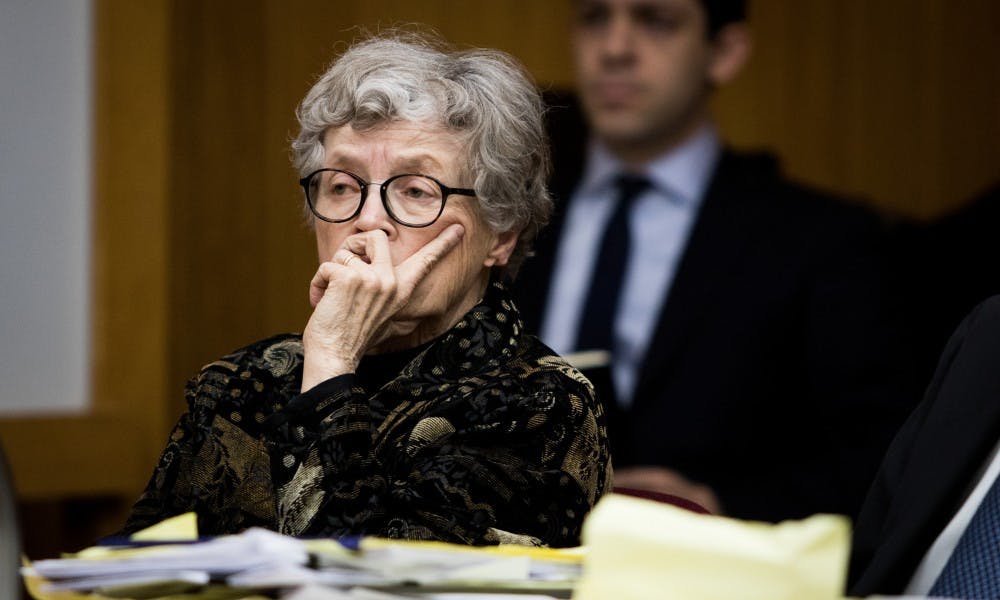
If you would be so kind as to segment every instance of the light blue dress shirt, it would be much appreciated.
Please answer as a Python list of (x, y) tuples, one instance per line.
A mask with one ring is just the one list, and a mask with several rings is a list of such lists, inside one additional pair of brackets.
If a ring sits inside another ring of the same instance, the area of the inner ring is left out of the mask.
[[(649, 177), (653, 186), (637, 198), (630, 216), (631, 247), (621, 300), (614, 324), (614, 354), (612, 376), (619, 402), (624, 406), (630, 406), (639, 371), (702, 200), (720, 153), (720, 141), (713, 127), (706, 125), (675, 150), (647, 164), (639, 174)], [(556, 255), (548, 302), (541, 327), (541, 339), (561, 355), (586, 348), (573, 348), (602, 236), (616, 201), (615, 176), (630, 171), (599, 142), (591, 141), (584, 174), (570, 201), (562, 235)]]

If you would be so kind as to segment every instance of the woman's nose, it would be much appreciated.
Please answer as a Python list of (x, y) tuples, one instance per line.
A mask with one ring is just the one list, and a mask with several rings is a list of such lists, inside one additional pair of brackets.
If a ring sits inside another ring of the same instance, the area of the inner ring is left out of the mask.
[(360, 212), (355, 220), (355, 226), (358, 231), (370, 231), (378, 229), (382, 229), (390, 238), (395, 228), (394, 223), (386, 211), (381, 199), (379, 184), (372, 184), (367, 187)]

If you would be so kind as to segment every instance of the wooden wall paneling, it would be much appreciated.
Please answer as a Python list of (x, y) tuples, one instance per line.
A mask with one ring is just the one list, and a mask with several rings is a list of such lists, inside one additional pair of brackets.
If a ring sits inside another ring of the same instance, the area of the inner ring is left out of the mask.
[[(846, 75), (855, 77), (845, 81), (855, 98), (854, 110), (844, 112), (841, 119), (845, 126), (844, 140), (848, 145), (842, 151), (850, 167), (844, 175), (845, 186), (879, 200), (881, 206), (894, 212), (916, 217), (924, 214), (940, 195), (935, 179), (941, 169), (935, 152), (938, 127), (942, 118), (936, 103), (940, 87), (937, 74), (941, 50), (936, 18), (927, 9), (934, 10), (934, 4), (921, 0), (903, 5), (899, 2), (852, 4), (851, 19), (846, 22), (849, 31), (862, 32), (847, 38), (852, 52)], [(925, 174), (921, 177), (913, 177), (914, 172)]]
[(571, 63), (568, 49), (569, 41), (570, 3), (564, 0), (509, 0), (497, 2), (464, 3), (460, 4), (444, 0), (422, 3), (396, 1), (394, 8), (411, 20), (430, 24), (451, 41), (461, 46), (465, 45), (496, 48), (506, 51), (522, 61), (539, 83), (544, 86), (572, 84), (572, 71), (569, 67)]
[(752, 4), (750, 23), (754, 37), (754, 51), (744, 73), (730, 86), (722, 90), (715, 104), (723, 135), (738, 145), (773, 148), (783, 159), (784, 168), (795, 176), (842, 191), (860, 191), (849, 189), (846, 131), (852, 131), (853, 97), (873, 82), (864, 80), (850, 65), (852, 36), (868, 41), (870, 34), (863, 18), (852, 26), (851, 7), (861, 6), (855, 3), (781, 2), (757, 2)]
[(168, 130), (166, 76), (163, 68), (167, 53), (167, 1), (149, 1), (142, 5), (96, 0), (94, 4), (95, 48), (95, 96), (93, 225), (92, 408), (84, 415), (0, 420), (0, 434), (9, 453), (20, 497), (31, 500), (100, 494), (135, 497), (148, 477), (151, 464), (162, 444), (166, 371), (166, 277), (168, 269), (165, 222)]
[(1000, 3), (993, 0), (976, 0), (963, 3), (941, 3), (942, 52), (948, 59), (939, 72), (940, 89), (939, 110), (943, 118), (939, 155), (942, 163), (941, 188), (944, 192), (943, 208), (954, 208), (990, 185), (1000, 182)]
[(317, 58), (317, 64), (325, 65), (333, 58), (335, 45), (350, 42), (365, 30), (374, 32), (388, 27), (418, 24), (430, 27), (458, 45), (495, 47), (509, 52), (522, 61), (539, 81), (546, 85), (571, 85), (572, 79), (568, 49), (568, 29), (570, 5), (568, 0), (511, 0), (457, 3), (452, 0), (385, 0), (365, 3), (349, 2), (328, 2), (321, 0), (296, 0), (279, 5), (268, 3), (276, 38), (277, 43), (308, 48), (308, 53)]
[(203, 2), (181, 1), (173, 2), (172, 62), (172, 156), (174, 168), (171, 179), (170, 246), (175, 262), (170, 285), (171, 374), (169, 386), (176, 415), (184, 409), (182, 386), (201, 366), (242, 345), (265, 335), (259, 318), (264, 306), (263, 288), (268, 284), (259, 267), (258, 253), (267, 223), (262, 207), (262, 178), (265, 166), (263, 133), (268, 119), (265, 91), (268, 85), (263, 2), (244, 1)]
[(308, 3), (297, 2), (293, 11), (268, 3), (267, 59), (270, 84), (266, 91), (267, 103), (270, 114), (266, 130), (262, 132), (266, 145), (266, 207), (269, 225), (261, 259), (268, 277), (266, 319), (269, 330), (273, 333), (292, 331), (301, 332), (311, 312), (308, 300), (308, 284), (317, 267), (315, 238), (305, 219), (305, 206), (298, 180), (298, 174), (292, 165), (289, 144), (297, 132), (296, 106), (333, 56), (335, 43), (350, 33), (345, 30), (347, 20), (325, 3), (310, 7)]
[(721, 92), (715, 104), (723, 134), (739, 146), (774, 148), (793, 177), (862, 197), (889, 212), (925, 219), (941, 215), (999, 176), (1000, 112), (1000, 4), (989, 0), (973, 0), (957, 5), (938, 0), (868, 2), (864, 0), (790, 2), (783, 0), (758, 0), (751, 3), (751, 25), (755, 39), (755, 52), (747, 69), (736, 82)]

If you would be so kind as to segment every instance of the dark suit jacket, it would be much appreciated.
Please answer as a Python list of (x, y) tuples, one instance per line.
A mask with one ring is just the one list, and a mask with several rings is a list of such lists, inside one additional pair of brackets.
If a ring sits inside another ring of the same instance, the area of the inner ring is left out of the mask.
[(963, 503), (977, 473), (1000, 438), (1000, 296), (994, 296), (976, 307), (965, 319), (948, 342), (924, 399), (902, 428), (888, 451), (856, 523), (851, 564), (850, 588), (853, 595), (866, 596), (874, 593), (897, 594), (902, 592), (923, 556)]
[[(877, 256), (878, 224), (868, 212), (784, 181), (771, 157), (726, 151), (716, 169), (677, 271), (639, 377), (633, 408), (625, 414), (605, 396), (614, 465), (665, 465), (713, 488), (729, 515), (776, 521), (822, 511), (855, 514), (884, 450), (906, 412), (894, 371), (894, 351), (883, 305)], [(536, 256), (527, 260), (518, 277), (518, 303), (530, 332), (537, 330), (543, 312), (566, 202), (581, 175), (586, 133), (571, 109), (551, 110), (555, 171), (551, 189), (558, 203), (553, 221), (536, 242)]]

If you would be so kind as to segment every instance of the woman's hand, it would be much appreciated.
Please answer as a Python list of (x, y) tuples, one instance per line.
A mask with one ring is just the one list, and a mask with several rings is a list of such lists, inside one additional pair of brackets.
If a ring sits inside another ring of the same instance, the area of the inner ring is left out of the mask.
[(333, 376), (354, 372), (363, 354), (370, 348), (389, 338), (409, 333), (417, 326), (417, 322), (392, 321), (392, 317), (408, 303), (415, 288), (437, 263), (457, 245), (464, 234), (463, 226), (455, 224), (445, 229), (436, 237), (396, 267), (392, 265), (388, 239), (383, 231), (377, 229), (349, 236), (328, 262), (322, 263), (310, 283), (310, 302), (314, 309), (303, 334), (304, 353), (303, 392)]

